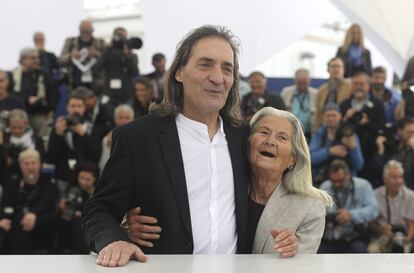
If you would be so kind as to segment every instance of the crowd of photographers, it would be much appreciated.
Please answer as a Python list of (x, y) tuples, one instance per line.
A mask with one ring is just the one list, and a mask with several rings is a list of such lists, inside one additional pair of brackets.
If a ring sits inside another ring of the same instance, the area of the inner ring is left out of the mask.
[[(93, 192), (95, 182), (109, 157), (112, 141), (112, 129), (127, 123), (160, 107), (163, 96), (163, 81), (166, 71), (166, 58), (159, 52), (152, 57), (154, 72), (143, 76), (138, 69), (138, 58), (132, 51), (143, 46), (140, 38), (129, 38), (125, 28), (115, 28), (110, 45), (93, 36), (92, 22), (85, 20), (80, 23), (78, 36), (66, 39), (60, 58), (45, 50), (45, 35), (38, 31), (33, 38), (35, 46), (21, 50), (18, 67), (10, 72), (0, 71), (0, 253), (63, 253), (84, 254), (89, 252), (81, 234), (80, 223), (83, 205)], [(294, 75), (294, 85), (285, 87), (278, 96), (276, 90), (268, 90), (266, 76), (259, 71), (254, 71), (240, 83), (241, 110), (247, 122), (262, 107), (269, 106), (290, 111), (300, 119), (309, 142), (314, 184), (330, 193), (336, 205), (327, 211), (326, 226), (319, 253), (411, 252), (414, 233), (414, 129), (414, 93), (410, 88), (414, 81), (414, 75), (406, 74), (399, 91), (385, 86), (387, 71), (381, 66), (372, 68), (369, 50), (364, 47), (362, 31), (358, 25), (352, 25), (336, 55), (327, 64), (329, 79), (317, 89), (312, 87), (309, 70), (299, 68)]]

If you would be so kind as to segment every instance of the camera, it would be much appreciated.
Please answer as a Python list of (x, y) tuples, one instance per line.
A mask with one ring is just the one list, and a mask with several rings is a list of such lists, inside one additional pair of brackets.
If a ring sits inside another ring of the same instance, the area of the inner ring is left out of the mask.
[(410, 85), (408, 86), (402, 90), (402, 97), (405, 101), (405, 115), (408, 116), (414, 116), (414, 85)]
[(141, 39), (137, 37), (132, 37), (128, 39), (114, 39), (112, 43), (113, 47), (114, 48), (123, 50), (125, 44), (129, 49), (139, 49), (142, 47), (143, 43)]
[(82, 209), (83, 199), (82, 195), (82, 191), (78, 188), (74, 187), (69, 190), (66, 202), (67, 208), (63, 211), (62, 218), (67, 221), (71, 221), (73, 219), (75, 212)]
[(355, 127), (353, 123), (349, 122), (345, 122), (340, 125), (336, 132), (335, 139), (337, 143), (341, 142), (342, 138), (345, 137), (351, 136), (356, 133)]
[(396, 147), (398, 146), (398, 142), (396, 138), (395, 137), (395, 130), (392, 124), (393, 123), (386, 123), (384, 127), (384, 129), (378, 131), (378, 135), (383, 136), (387, 139), (386, 140), (384, 143), (384, 147), (386, 151), (388, 151), (392, 150)]
[(9, 124), (9, 120), (10, 112), (5, 110), (0, 112), (0, 130), (6, 130), (8, 128)]
[(64, 121), (65, 120), (68, 127), (71, 127), (80, 124), (82, 124), (84, 121), (82, 116), (78, 114), (69, 114), (64, 117)]

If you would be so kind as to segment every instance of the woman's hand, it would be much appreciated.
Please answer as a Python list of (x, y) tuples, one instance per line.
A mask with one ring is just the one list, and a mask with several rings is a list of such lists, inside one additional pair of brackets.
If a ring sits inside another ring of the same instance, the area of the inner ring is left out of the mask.
[(156, 218), (148, 216), (141, 215), (141, 208), (137, 207), (127, 212), (127, 213), (122, 224), (122, 226), (127, 233), (130, 239), (134, 242), (141, 246), (148, 247), (153, 247), (153, 243), (149, 240), (158, 240), (160, 237), (161, 227), (154, 225), (158, 222)]
[(274, 248), (281, 256), (286, 257), (291, 257), (296, 255), (297, 254), (299, 243), (298, 245), (297, 239), (293, 231), (292, 231), (288, 229), (277, 229), (274, 228), (271, 230), (271, 234), (275, 241)]

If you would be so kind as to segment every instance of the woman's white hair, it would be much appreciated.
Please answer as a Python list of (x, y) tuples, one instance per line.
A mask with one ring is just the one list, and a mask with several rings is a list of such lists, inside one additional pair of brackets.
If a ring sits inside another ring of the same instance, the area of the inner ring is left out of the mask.
[(301, 122), (292, 114), (286, 111), (276, 109), (272, 107), (264, 107), (254, 115), (250, 122), (251, 133), (254, 133), (259, 121), (266, 116), (273, 116), (287, 119), (292, 126), (293, 130), (293, 134), (291, 139), (292, 149), (292, 154), (295, 159), (295, 162), (293, 166), (285, 171), (283, 177), (282, 184), (285, 188), (287, 192), (305, 195), (321, 199), (327, 207), (332, 205), (332, 198), (324, 191), (315, 188), (312, 184), (312, 180), (310, 156), (309, 148), (304, 135)]

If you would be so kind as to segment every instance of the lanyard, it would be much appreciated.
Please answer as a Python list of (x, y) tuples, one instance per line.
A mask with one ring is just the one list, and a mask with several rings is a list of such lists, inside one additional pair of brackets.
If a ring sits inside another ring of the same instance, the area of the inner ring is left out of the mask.
[(351, 179), (351, 190), (347, 189), (346, 193), (341, 197), (343, 198), (339, 198), (338, 192), (334, 187), (333, 190), (334, 200), (337, 205), (338, 208), (342, 208), (346, 206), (346, 204), (350, 191), (351, 193), (351, 207), (355, 207), (355, 191), (354, 182), (352, 178)]

